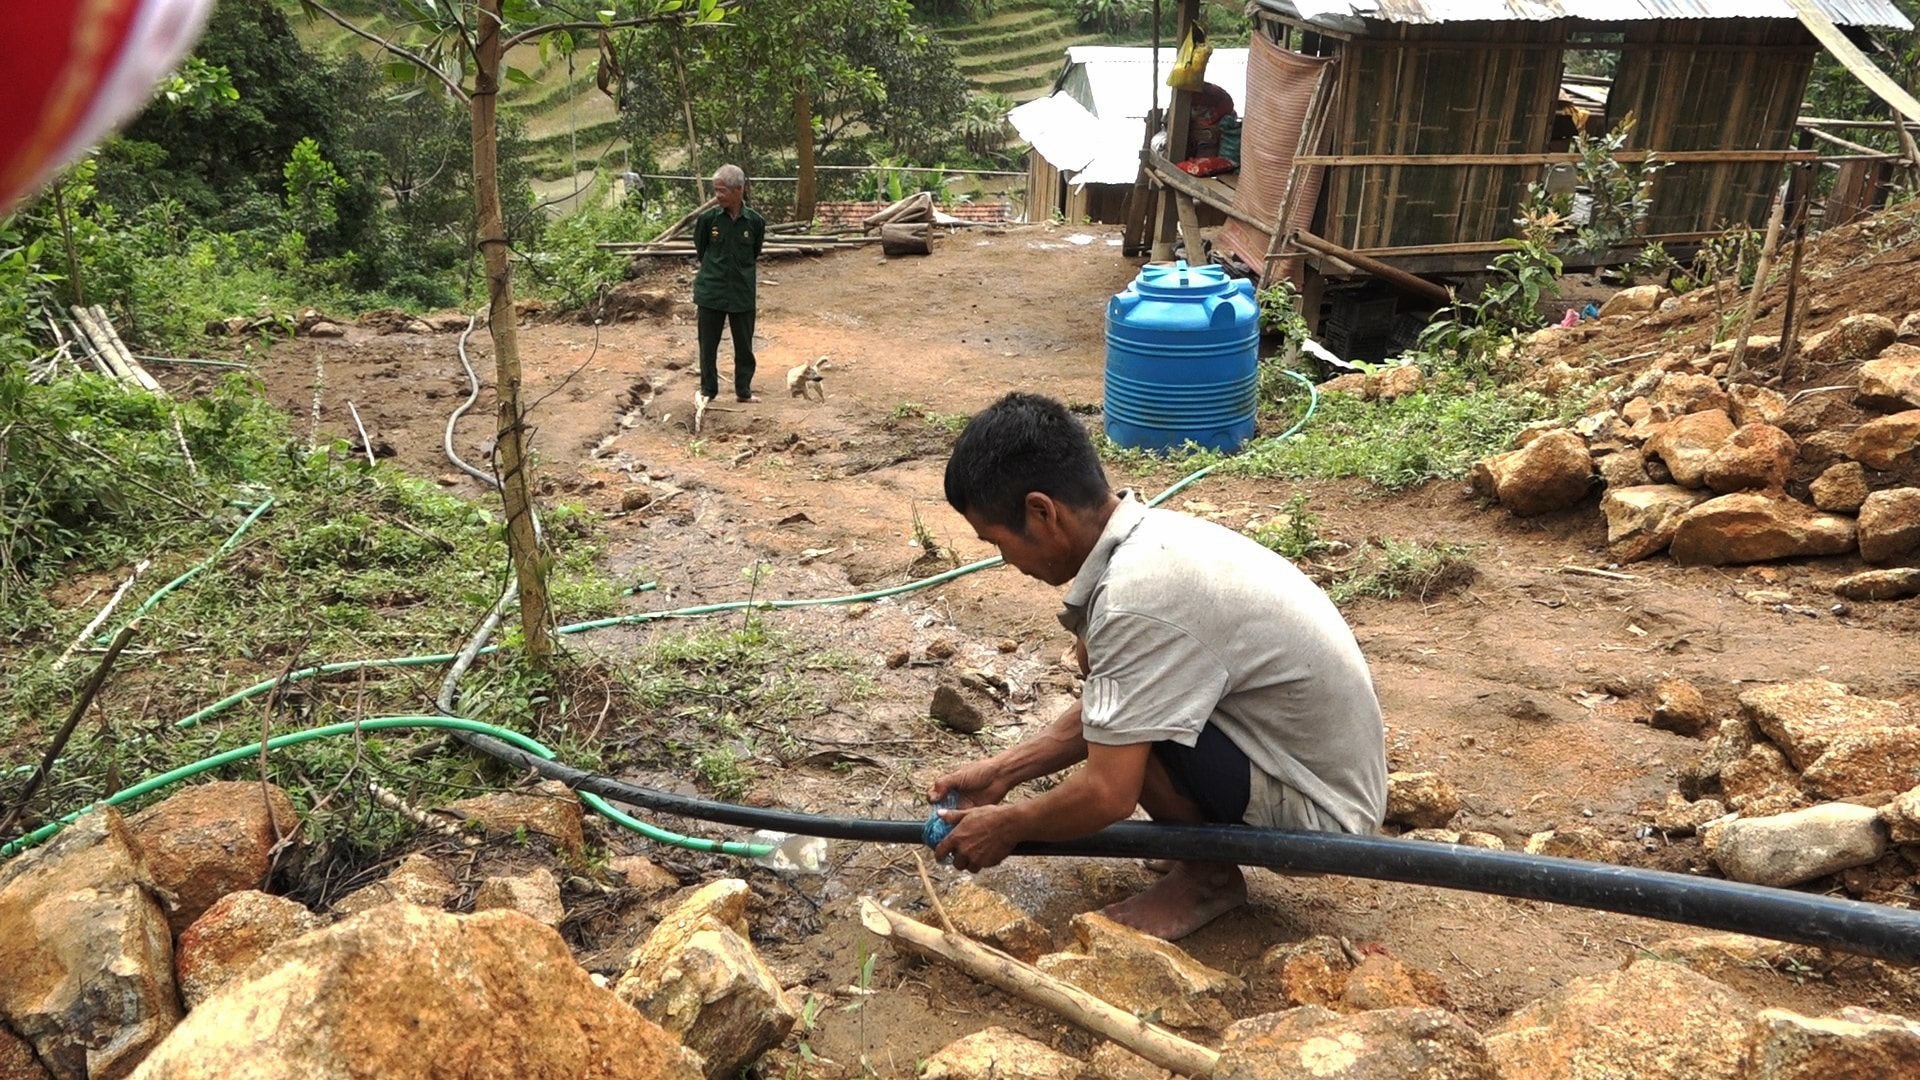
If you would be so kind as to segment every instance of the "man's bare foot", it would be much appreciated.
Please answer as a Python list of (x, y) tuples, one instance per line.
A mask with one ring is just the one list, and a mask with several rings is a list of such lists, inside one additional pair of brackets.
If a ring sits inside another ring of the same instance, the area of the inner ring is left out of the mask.
[(1177, 940), (1199, 929), (1220, 916), (1246, 903), (1247, 891), (1244, 875), (1239, 867), (1228, 864), (1178, 862), (1162, 879), (1135, 896), (1104, 908), (1103, 913), (1118, 922), (1165, 940)]
[(1168, 873), (1178, 865), (1177, 860), (1167, 859), (1149, 858), (1140, 860), (1141, 866), (1146, 870), (1157, 875), (1163, 875)]
[(762, 400), (757, 394), (749, 394), (744, 396), (736, 396), (736, 400), (740, 403), (758, 403)]

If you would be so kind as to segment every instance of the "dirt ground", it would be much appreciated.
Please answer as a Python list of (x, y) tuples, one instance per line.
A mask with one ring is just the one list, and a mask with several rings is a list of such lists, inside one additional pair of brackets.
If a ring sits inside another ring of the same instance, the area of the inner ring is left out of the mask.
[[(634, 611), (742, 597), (751, 565), (768, 562), (762, 597), (826, 597), (899, 582), (937, 567), (914, 542), (915, 522), (965, 561), (992, 554), (940, 498), (948, 425), (1016, 387), (1091, 406), (1101, 401), (1104, 300), (1137, 272), (1107, 230), (1036, 227), (943, 236), (931, 258), (889, 261), (864, 250), (763, 267), (758, 341), (762, 403), (710, 411), (700, 438), (687, 431), (695, 383), (691, 310), (669, 301), (632, 322), (527, 324), (520, 333), (544, 491), (605, 512), (614, 573), (661, 580), (661, 590), (631, 598)], [(1641, 864), (1685, 872), (1707, 868), (1696, 841), (1634, 835), (1703, 744), (1645, 725), (1655, 682), (1674, 675), (1694, 680), (1725, 715), (1743, 685), (1819, 676), (1889, 699), (1920, 694), (1914, 658), (1915, 601), (1830, 614), (1829, 581), (1859, 566), (1852, 558), (1749, 569), (1682, 569), (1654, 559), (1616, 581), (1563, 570), (1606, 565), (1603, 522), (1591, 505), (1525, 522), (1487, 511), (1457, 482), (1386, 496), (1353, 482), (1298, 485), (1237, 479), (1206, 479), (1172, 502), (1241, 527), (1305, 490), (1329, 540), (1442, 539), (1473, 546), (1477, 583), (1435, 602), (1360, 600), (1345, 609), (1377, 678), (1394, 769), (1435, 769), (1466, 792), (1468, 807), (1452, 827), (1492, 832), (1516, 849), (1536, 830), (1582, 824), (1634, 845)], [(766, 617), (803, 638), (854, 655), (879, 692), (791, 722), (816, 752), (791, 767), (756, 759), (751, 800), (828, 813), (921, 820), (927, 783), (949, 765), (1000, 748), (1046, 721), (1071, 693), (1053, 589), (1000, 568), (878, 604), (785, 611)], [(1441, 976), (1463, 1016), (1483, 1027), (1573, 978), (1614, 968), (1640, 948), (1687, 928), (1556, 905), (1357, 879), (1253, 875), (1254, 902), (1183, 943), (1202, 961), (1253, 979), (1236, 1016), (1273, 1007), (1257, 961), (1264, 948), (1320, 932), (1374, 943)], [(769, 1063), (808, 1076), (911, 1075), (913, 1064), (957, 1036), (998, 1023), (1083, 1055), (1089, 1038), (949, 970), (911, 963), (882, 948), (868, 995), (856, 984), (869, 941), (854, 912), (863, 893), (919, 904), (911, 851), (836, 845), (828, 875), (787, 880), (756, 869), (755, 936), (782, 981), (828, 1006)], [(441, 429), (467, 391), (452, 334), (380, 336), (355, 328), (346, 339), (275, 345), (262, 369), (273, 397), (305, 424), (320, 370), (320, 430), (349, 436), (348, 400), (403, 465), (477, 499), (486, 494), (442, 457)], [(1068, 942), (1068, 917), (1126, 895), (1147, 880), (1140, 866), (1059, 859), (1014, 861), (982, 875)], [(1827, 973), (1740, 972), (1735, 985), (1759, 1001), (1815, 1012), (1860, 1003), (1920, 1016), (1920, 1003), (1890, 990), (1858, 960)], [(954, 735), (925, 718), (936, 676), (949, 667), (985, 667), (1010, 680), (1030, 707), (1001, 713), (978, 737)], [(644, 924), (569, 928), (590, 967), (611, 971)], [(828, 356), (824, 404), (788, 398), (786, 368)], [(492, 422), (488, 393), (454, 439), (468, 460), (484, 461)], [(884, 658), (903, 647), (920, 659), (937, 640), (957, 646), (950, 662), (888, 668)], [(675, 263), (640, 285), (685, 299), (687, 269)], [(574, 646), (620, 656), (640, 633), (574, 639)], [(1818, 614), (1780, 614), (1745, 595), (1764, 589)], [(1659, 340), (1660, 326), (1630, 340), (1587, 343), (1629, 354)], [(1115, 475), (1150, 492), (1176, 475)], [(720, 864), (663, 856), (690, 877)], [(472, 355), (484, 378), (493, 366), (483, 334)], [(644, 509), (621, 509), (635, 489), (652, 496)], [(794, 1050), (802, 1038), (822, 1061), (801, 1062)]]

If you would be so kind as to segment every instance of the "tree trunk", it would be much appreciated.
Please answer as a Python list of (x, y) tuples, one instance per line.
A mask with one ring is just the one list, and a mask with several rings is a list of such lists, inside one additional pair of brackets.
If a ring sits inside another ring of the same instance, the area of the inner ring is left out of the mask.
[(534, 526), (529, 463), (527, 459), (513, 290), (497, 177), (497, 96), (502, 65), (501, 0), (481, 0), (475, 51), (476, 77), (471, 103), (474, 184), (478, 237), (489, 293), (489, 327), (495, 355), (498, 407), (496, 455), (507, 527), (507, 545), (518, 583), (521, 621), (526, 652), (541, 664), (551, 653), (545, 567)]
[(685, 127), (688, 164), (688, 172), (691, 177), (696, 202), (704, 202), (707, 197), (698, 158), (698, 145), (692, 109), (691, 97), (680, 47), (676, 33), (672, 51), (672, 59), (678, 83), (680, 100)]
[(797, 221), (810, 221), (814, 216), (816, 201), (815, 151), (810, 94), (803, 77), (796, 81), (794, 92), (794, 115), (797, 163), (797, 184), (796, 201), (793, 218)]

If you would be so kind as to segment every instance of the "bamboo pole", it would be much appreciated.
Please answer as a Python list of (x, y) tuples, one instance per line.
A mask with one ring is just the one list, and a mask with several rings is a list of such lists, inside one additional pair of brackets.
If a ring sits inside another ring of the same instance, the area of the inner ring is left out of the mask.
[(689, 226), (701, 214), (718, 204), (713, 198), (708, 198), (693, 210), (682, 217), (652, 239), (649, 243), (659, 243), (673, 239)]
[(120, 365), (118, 354), (104, 343), (104, 336), (95, 326), (93, 316), (87, 308), (75, 304), (71, 309), (76, 327), (87, 341), (88, 345), (97, 364), (103, 367), (105, 373), (123, 382), (135, 382), (132, 375)]
[(1783, 223), (1786, 200), (1785, 192), (1776, 194), (1771, 210), (1766, 234), (1756, 271), (1755, 280), (1750, 290), (1742, 317), (1732, 358), (1728, 366), (1727, 379), (1730, 383), (1744, 371), (1749, 338), (1761, 295), (1764, 291), (1777, 249)]
[(1291, 242), (1310, 251), (1343, 260), (1357, 269), (1380, 278), (1418, 297), (1442, 305), (1452, 303), (1452, 298), (1445, 288), (1378, 260), (1332, 243), (1304, 230), (1292, 233)]
[(921, 955), (946, 960), (971, 975), (1030, 1002), (1051, 1009), (1080, 1026), (1117, 1043), (1141, 1057), (1180, 1076), (1205, 1078), (1214, 1074), (1220, 1055), (1210, 1048), (1189, 1041), (1098, 998), (1076, 986), (1049, 975), (1006, 954), (956, 934), (946, 933), (882, 906), (870, 897), (860, 898), (860, 920), (869, 931), (892, 940)]

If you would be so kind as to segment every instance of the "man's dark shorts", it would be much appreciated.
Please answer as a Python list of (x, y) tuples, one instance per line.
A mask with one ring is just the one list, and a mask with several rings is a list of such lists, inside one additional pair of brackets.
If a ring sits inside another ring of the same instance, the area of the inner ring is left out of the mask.
[(1237, 824), (1244, 820), (1249, 800), (1253, 765), (1246, 754), (1217, 726), (1209, 722), (1202, 730), (1194, 746), (1190, 748), (1169, 740), (1153, 743), (1153, 753), (1167, 771), (1177, 792), (1200, 806), (1205, 820), (1210, 823)]

